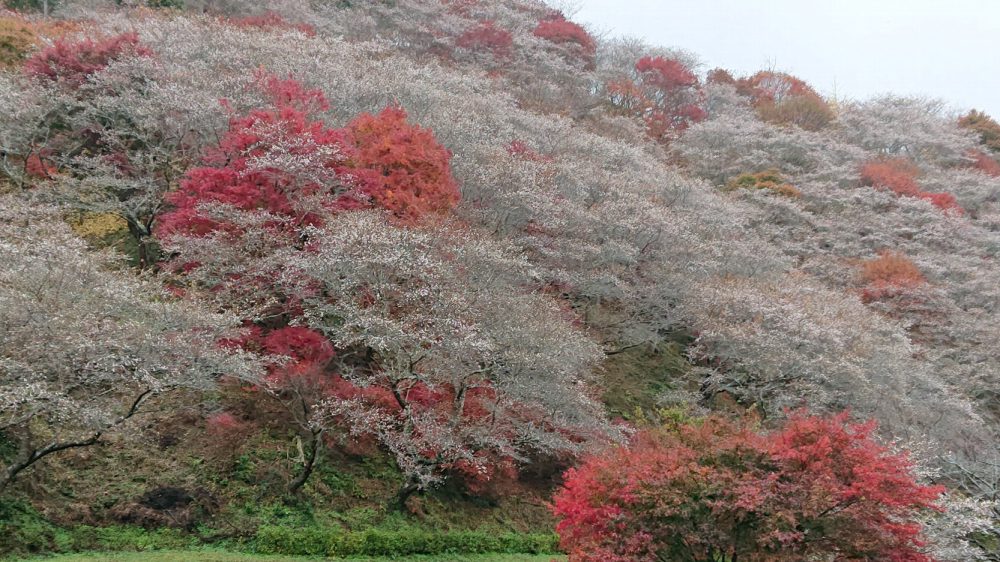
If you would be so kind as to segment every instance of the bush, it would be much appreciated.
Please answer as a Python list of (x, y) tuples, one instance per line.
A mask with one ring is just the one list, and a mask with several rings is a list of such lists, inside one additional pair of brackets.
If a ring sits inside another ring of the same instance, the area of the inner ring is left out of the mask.
[(879, 189), (887, 189), (900, 196), (913, 197), (928, 201), (936, 207), (951, 214), (961, 215), (965, 212), (952, 194), (944, 192), (931, 193), (922, 191), (917, 181), (920, 170), (913, 163), (904, 158), (894, 158), (871, 161), (864, 164), (861, 170), (861, 184)]
[(578, 55), (585, 63), (588, 68), (593, 68), (597, 47), (597, 41), (581, 26), (568, 20), (559, 12), (546, 19), (540, 21), (533, 32), (535, 36), (556, 44), (566, 45), (575, 49)]
[(882, 252), (878, 258), (867, 261), (862, 264), (861, 277), (865, 284), (862, 294), (862, 300), (867, 303), (886, 298), (897, 296), (927, 283), (922, 273), (916, 265), (903, 254), (890, 252)]
[(787, 182), (778, 170), (771, 170), (755, 173), (744, 173), (731, 180), (727, 185), (729, 189), (733, 190), (737, 189), (766, 190), (778, 195), (795, 198), (801, 197), (801, 191)]
[(904, 158), (893, 158), (866, 162), (862, 167), (860, 173), (862, 185), (889, 190), (898, 195), (917, 196), (921, 191), (917, 181), (919, 170), (913, 163)]
[(993, 177), (1000, 177), (1000, 162), (996, 159), (978, 150), (970, 150), (971, 167)]
[(266, 526), (258, 529), (252, 545), (254, 552), (265, 554), (328, 556), (379, 556), (394, 557), (414, 555), (473, 554), (501, 553), (506, 554), (554, 554), (558, 552), (557, 546), (558, 538), (555, 534), (495, 533), (484, 531), (446, 531), (438, 532), (415, 528), (389, 531), (377, 529), (355, 532), (351, 532), (341, 529), (301, 528)]
[(779, 431), (764, 433), (717, 418), (643, 434), (632, 448), (621, 447), (590, 459), (566, 473), (565, 486), (555, 497), (553, 510), (562, 520), (556, 527), (572, 561), (619, 562), (638, 560), (767, 560), (771, 561), (830, 560), (886, 560), (930, 562), (922, 553), (921, 528), (915, 516), (936, 508), (933, 503), (943, 488), (918, 485), (906, 454), (895, 454), (872, 438), (874, 423), (851, 423), (846, 414), (823, 418), (795, 412)]

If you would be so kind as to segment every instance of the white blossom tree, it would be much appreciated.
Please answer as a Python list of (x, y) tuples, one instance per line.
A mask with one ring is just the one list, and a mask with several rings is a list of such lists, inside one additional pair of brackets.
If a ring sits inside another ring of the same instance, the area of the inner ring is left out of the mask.
[(153, 397), (177, 388), (209, 389), (221, 374), (255, 381), (259, 371), (255, 360), (247, 353), (223, 351), (215, 342), (233, 329), (235, 318), (206, 312), (195, 302), (175, 302), (153, 280), (114, 271), (117, 258), (111, 254), (90, 252), (61, 220), (56, 210), (44, 210), (8, 196), (0, 199), (0, 437), (16, 446), (16, 454), (1, 467), (0, 489), (7, 486), (23, 471), (48, 456), (65, 450), (95, 445), (107, 434), (123, 427)]

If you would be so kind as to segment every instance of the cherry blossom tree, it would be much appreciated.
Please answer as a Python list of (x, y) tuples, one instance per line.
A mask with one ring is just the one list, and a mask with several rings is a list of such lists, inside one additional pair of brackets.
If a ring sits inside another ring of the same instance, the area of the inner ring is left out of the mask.
[(1, 467), (0, 489), (9, 485), (25, 470), (52, 454), (97, 444), (108, 434), (120, 430), (155, 397), (177, 388), (209, 389), (220, 375), (255, 381), (259, 370), (251, 355), (223, 350), (215, 341), (233, 332), (237, 318), (207, 312), (196, 302), (178, 302), (168, 297), (155, 281), (112, 270), (118, 260), (114, 255), (89, 252), (53, 209), (45, 210), (8, 196), (0, 202), (0, 371), (0, 433), (17, 447), (17, 453)]

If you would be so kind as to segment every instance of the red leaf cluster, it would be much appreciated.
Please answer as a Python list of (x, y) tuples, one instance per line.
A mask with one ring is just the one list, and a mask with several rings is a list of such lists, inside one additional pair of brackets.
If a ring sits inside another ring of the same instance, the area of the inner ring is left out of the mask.
[(861, 180), (863, 185), (889, 190), (898, 195), (917, 196), (921, 190), (917, 181), (919, 170), (913, 163), (904, 158), (894, 158), (870, 161), (864, 164), (861, 169)]
[(654, 57), (646, 56), (639, 59), (635, 66), (636, 70), (643, 78), (643, 84), (665, 91), (671, 91), (682, 88), (696, 87), (698, 83), (697, 77), (688, 67), (678, 60), (658, 56)]
[(795, 412), (780, 430), (764, 435), (715, 417), (671, 431), (642, 434), (631, 448), (619, 448), (593, 458), (567, 472), (564, 487), (555, 495), (554, 512), (561, 520), (556, 529), (572, 561), (616, 562), (667, 560), (803, 560), (807, 559), (884, 560), (926, 562), (932, 560), (921, 552), (920, 525), (915, 518), (919, 511), (931, 509), (942, 488), (918, 485), (913, 476), (911, 463), (904, 454), (894, 454), (873, 439), (874, 423), (850, 423), (847, 413), (832, 417), (813, 416)]
[(606, 86), (609, 102), (625, 114), (636, 115), (644, 120), (650, 137), (663, 142), (669, 142), (692, 124), (702, 120), (708, 115), (702, 107), (703, 97), (698, 78), (685, 64), (678, 60), (657, 56), (646, 56), (638, 60), (635, 66), (635, 78), (610, 81)]
[(230, 19), (229, 22), (233, 25), (238, 27), (264, 29), (265, 30), (297, 30), (311, 37), (316, 35), (316, 31), (315, 27), (309, 24), (303, 23), (294, 24), (284, 19), (284, 17), (277, 13), (269, 11), (258, 15)]
[(1000, 163), (994, 158), (979, 150), (971, 150), (968, 155), (972, 162), (972, 166), (973, 168), (993, 177), (1000, 177)]
[(489, 52), (497, 59), (506, 59), (511, 57), (513, 46), (513, 37), (510, 31), (497, 26), (491, 21), (484, 21), (462, 33), (455, 41), (456, 46), (476, 52)]
[(886, 189), (900, 196), (913, 197), (929, 201), (938, 208), (947, 212), (960, 215), (964, 213), (954, 196), (948, 193), (931, 193), (922, 191), (917, 179), (920, 171), (913, 163), (904, 158), (894, 158), (869, 161), (862, 166), (860, 174), (862, 185), (870, 186), (879, 189)]
[[(298, 81), (262, 75), (261, 86), (271, 99), (273, 106), (256, 109), (243, 116), (233, 117), (218, 146), (205, 152), (204, 161), (206, 165), (189, 170), (177, 191), (168, 195), (167, 200), (175, 209), (161, 216), (158, 229), (160, 235), (168, 236), (173, 234), (204, 235), (227, 226), (203, 213), (201, 206), (206, 203), (226, 204), (241, 210), (260, 210), (291, 219), (290, 226), (295, 227), (319, 223), (321, 219), (317, 214), (299, 205), (301, 199), (320, 196), (321, 203), (329, 210), (347, 206), (357, 198), (358, 187), (347, 160), (351, 153), (343, 131), (329, 128), (321, 121), (312, 119), (311, 113), (329, 107), (321, 91), (305, 89)], [(324, 183), (265, 162), (268, 156), (278, 145), (292, 155), (314, 159), (316, 166), (339, 180)]]
[(903, 254), (890, 252), (882, 252), (879, 257), (862, 263), (861, 276), (866, 285), (862, 292), (862, 300), (867, 303), (889, 297), (896, 296), (910, 290), (925, 285), (927, 281), (917, 266)]
[(388, 107), (376, 115), (363, 113), (347, 125), (347, 136), (355, 152), (351, 158), (355, 168), (369, 171), (365, 191), (377, 206), (387, 209), (406, 222), (412, 222), (430, 214), (442, 214), (451, 210), (460, 201), (460, 190), (450, 170), (451, 152), (441, 145), (430, 130), (408, 123), (406, 111), (399, 107)]
[(67, 83), (68, 85), (77, 86), (86, 82), (88, 77), (104, 68), (111, 62), (125, 56), (152, 56), (152, 51), (141, 44), (137, 33), (126, 33), (99, 40), (85, 39), (78, 41), (57, 40), (52, 46), (38, 52), (25, 62), (24, 70), (28, 75)]
[(575, 46), (586, 63), (588, 67), (593, 66), (597, 48), (597, 42), (582, 26), (566, 19), (561, 13), (557, 13), (539, 22), (532, 34), (553, 43)]

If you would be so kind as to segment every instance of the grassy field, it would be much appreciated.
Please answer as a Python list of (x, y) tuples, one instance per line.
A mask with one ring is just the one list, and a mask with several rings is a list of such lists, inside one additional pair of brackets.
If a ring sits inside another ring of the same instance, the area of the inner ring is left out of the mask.
[(458, 555), (418, 556), (387, 558), (324, 558), (259, 555), (221, 552), (187, 551), (160, 551), (156, 552), (110, 553), (75, 554), (41, 558), (22, 559), (21, 560), (63, 562), (95, 562), (99, 561), (118, 562), (302, 562), (314, 560), (339, 560), (355, 562), (508, 562), (536, 562), (565, 561), (565, 556), (541, 555)]

